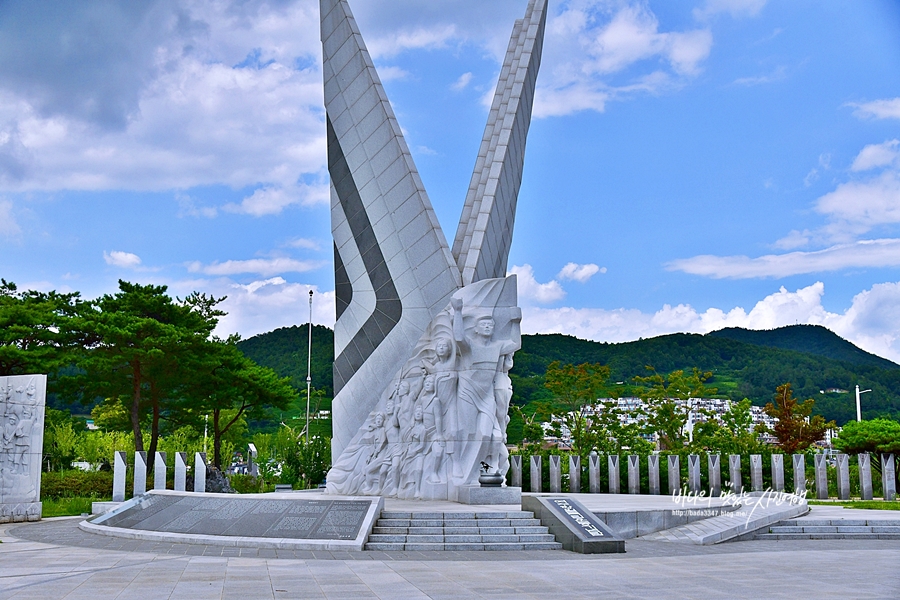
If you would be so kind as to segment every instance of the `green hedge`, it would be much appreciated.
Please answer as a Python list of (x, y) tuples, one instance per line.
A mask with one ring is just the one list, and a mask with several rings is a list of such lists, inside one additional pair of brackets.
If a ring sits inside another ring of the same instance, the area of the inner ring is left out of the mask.
[(46, 472), (41, 475), (41, 499), (86, 497), (107, 498), (112, 496), (113, 476), (112, 471), (87, 472), (79, 470), (71, 470), (67, 471)]

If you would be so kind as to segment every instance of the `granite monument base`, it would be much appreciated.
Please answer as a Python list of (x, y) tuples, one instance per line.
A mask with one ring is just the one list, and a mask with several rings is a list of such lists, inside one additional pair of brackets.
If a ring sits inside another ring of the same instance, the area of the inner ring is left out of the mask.
[(473, 505), (492, 505), (521, 504), (522, 498), (522, 489), (519, 487), (484, 487), (477, 485), (471, 485), (467, 486), (461, 486), (456, 489), (457, 496), (456, 501), (462, 504)]
[(40, 521), (42, 513), (42, 502), (23, 502), (21, 503), (7, 503), (0, 505), (0, 524), (13, 522)]
[(524, 496), (522, 504), (523, 510), (531, 511), (566, 550), (585, 554), (608, 553), (625, 553), (625, 541), (614, 533), (588, 509), (572, 497)]

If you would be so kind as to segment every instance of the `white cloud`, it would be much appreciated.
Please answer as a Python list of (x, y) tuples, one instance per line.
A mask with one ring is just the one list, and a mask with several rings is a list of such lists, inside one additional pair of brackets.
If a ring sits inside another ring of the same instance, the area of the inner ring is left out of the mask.
[(751, 86), (761, 85), (786, 80), (787, 70), (784, 66), (778, 66), (770, 73), (762, 75), (745, 77), (739, 78), (734, 81), (734, 84), (750, 87)]
[(877, 177), (862, 181), (853, 181), (841, 184), (833, 191), (819, 198), (815, 207), (816, 211), (829, 217), (833, 221), (826, 229), (834, 239), (841, 239), (851, 234), (861, 234), (879, 225), (900, 223), (900, 173), (892, 171), (885, 171)]
[(104, 250), (103, 255), (105, 261), (108, 265), (125, 268), (134, 269), (141, 265), (141, 258), (135, 254), (121, 251), (112, 251), (108, 253)]
[(604, 111), (607, 101), (641, 93), (657, 93), (683, 85), (684, 81), (700, 72), (702, 63), (709, 55), (713, 41), (711, 32), (705, 28), (682, 31), (660, 31), (659, 20), (644, 3), (610, 3), (599, 0), (581, 0), (566, 4), (559, 13), (548, 20), (542, 71), (535, 100), (535, 117), (542, 117), (569, 114), (584, 110)]
[(473, 78), (473, 74), (470, 72), (466, 72), (459, 77), (455, 83), (451, 85), (451, 89), (455, 91), (460, 91), (464, 89), (469, 85)]
[(808, 245), (811, 239), (811, 232), (807, 230), (800, 231), (796, 230), (792, 230), (788, 235), (775, 242), (774, 246), (779, 249), (790, 250)]
[(313, 310), (313, 322), (333, 328), (335, 320), (335, 304), (333, 291), (322, 292), (315, 286), (299, 283), (291, 283), (280, 277), (274, 277), (245, 284), (240, 284), (226, 277), (211, 279), (198, 279), (177, 281), (169, 284), (170, 292), (183, 297), (193, 291), (199, 291), (218, 297), (228, 297), (220, 306), (228, 314), (221, 319), (215, 333), (221, 337), (237, 332), (244, 338), (271, 331), (277, 328), (308, 323), (308, 308), (309, 290), (314, 291)]
[(851, 167), (851, 171), (864, 171), (880, 167), (884, 167), (896, 163), (900, 160), (900, 150), (898, 147), (900, 140), (894, 139), (878, 144), (874, 144), (865, 146), (855, 159)]
[(329, 203), (329, 188), (325, 184), (312, 186), (300, 185), (276, 186), (269, 186), (258, 189), (251, 195), (245, 198), (239, 204), (231, 203), (226, 204), (221, 208), (229, 212), (248, 214), (256, 217), (274, 214), (278, 214), (288, 206), (300, 204), (305, 206), (322, 205)]
[(851, 103), (848, 105), (856, 108), (854, 114), (860, 118), (891, 119), (900, 119), (900, 97), (897, 98), (877, 100), (865, 103)]
[(410, 73), (402, 68), (395, 66), (379, 66), (376, 70), (382, 82), (389, 81), (403, 80), (410, 77)]
[(21, 233), (21, 229), (13, 213), (13, 206), (11, 201), (5, 200), (0, 200), (0, 236), (10, 238), (16, 237)]
[(701, 19), (717, 14), (728, 12), (732, 17), (751, 16), (756, 16), (766, 4), (767, 0), (707, 0), (705, 7), (694, 9), (694, 14), (696, 18)]
[(451, 24), (439, 24), (428, 27), (419, 27), (394, 31), (387, 35), (368, 36), (367, 46), (373, 57), (392, 57), (403, 51), (411, 49), (432, 49), (445, 47), (451, 39), (458, 37), (456, 26)]
[(608, 270), (605, 267), (601, 268), (598, 265), (590, 263), (581, 265), (576, 263), (570, 262), (563, 267), (557, 275), (557, 279), (564, 280), (571, 280), (583, 283), (587, 281), (597, 273), (604, 273)]
[(900, 239), (875, 239), (835, 245), (823, 250), (804, 252), (794, 252), (777, 255), (767, 255), (755, 258), (744, 256), (722, 256), (704, 255), (671, 261), (665, 265), (668, 270), (677, 271), (719, 279), (779, 278), (793, 275), (834, 271), (850, 268), (879, 268), (900, 266)]
[(292, 240), (286, 244), (287, 247), (298, 248), (310, 250), (317, 251), (321, 249), (321, 245), (317, 241), (309, 239), (303, 238), (297, 238)]
[(187, 264), (188, 272), (214, 275), (257, 274), (263, 276), (268, 276), (283, 273), (298, 273), (312, 271), (320, 268), (326, 264), (321, 261), (299, 260), (283, 257), (265, 258), (242, 260), (232, 260), (221, 262), (215, 262), (205, 265), (197, 261)]
[(526, 264), (521, 266), (514, 266), (509, 269), (509, 273), (517, 275), (517, 284), (520, 303), (527, 304), (531, 302), (535, 302), (543, 304), (551, 303), (563, 299), (566, 294), (561, 285), (555, 279), (547, 283), (538, 283), (534, 276), (533, 269), (530, 265)]
[(729, 309), (711, 308), (701, 312), (689, 305), (664, 306), (653, 314), (633, 309), (593, 309), (524, 307), (523, 333), (563, 333), (597, 341), (622, 342), (678, 332), (705, 333), (727, 327), (741, 327), (751, 329), (769, 329), (798, 323), (823, 325), (867, 351), (900, 362), (900, 282), (878, 284), (854, 297), (851, 306), (842, 313), (830, 313), (823, 306), (824, 284), (819, 282), (792, 292), (783, 288), (757, 302), (749, 312), (740, 306)]

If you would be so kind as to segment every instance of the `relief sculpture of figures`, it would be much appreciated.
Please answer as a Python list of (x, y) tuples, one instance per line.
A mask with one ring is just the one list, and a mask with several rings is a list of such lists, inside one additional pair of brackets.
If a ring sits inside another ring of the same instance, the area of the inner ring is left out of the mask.
[(478, 486), (481, 468), (488, 470), (484, 485), (499, 485), (509, 468), (506, 431), (512, 389), (509, 373), (519, 346), (521, 313), (517, 306), (516, 279), (507, 269), (546, 22), (547, 0), (528, 0), (525, 15), (514, 24), (456, 231), (452, 239), (445, 236), (347, 0), (319, 0), (335, 276), (334, 382), (332, 454), (333, 465), (325, 480), (328, 493), (394, 496), (409, 499), (442, 499), (467, 501), (470, 486)]
[(505, 436), (511, 390), (508, 374), (513, 353), (521, 347), (520, 311), (516, 306), (516, 277), (483, 280), (459, 290), (431, 324), (415, 348), (413, 355), (395, 375), (395, 381), (327, 475), (327, 488), (330, 493), (395, 496), (407, 499), (453, 499), (453, 490), (458, 486), (477, 485), (482, 461), (504, 475), (509, 467)]
[(0, 377), (0, 522), (32, 520), (40, 519), (41, 510), (39, 500), (42, 453), (44, 408), (46, 393), (46, 377), (42, 375)]

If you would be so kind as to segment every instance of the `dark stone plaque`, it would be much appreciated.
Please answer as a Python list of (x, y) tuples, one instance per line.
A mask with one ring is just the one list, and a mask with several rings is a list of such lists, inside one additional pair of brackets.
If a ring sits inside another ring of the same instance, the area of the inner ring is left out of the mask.
[(183, 534), (323, 540), (355, 540), (365, 522), (371, 503), (366, 501), (294, 499), (288, 500), (271, 500), (256, 498), (243, 498), (238, 495), (227, 498), (210, 498), (156, 494), (150, 494), (139, 502), (119, 514), (93, 519), (96, 524), (122, 528)]
[(618, 553), (625, 552), (625, 542), (615, 534), (587, 508), (572, 498), (568, 497), (555, 497), (523, 496), (523, 510), (532, 511), (558, 540), (565, 549), (581, 553)]

